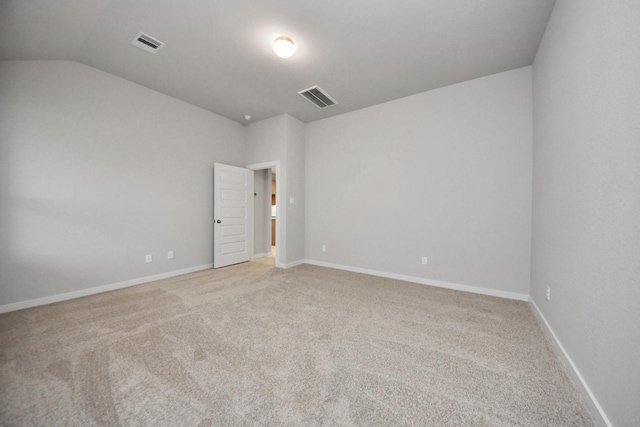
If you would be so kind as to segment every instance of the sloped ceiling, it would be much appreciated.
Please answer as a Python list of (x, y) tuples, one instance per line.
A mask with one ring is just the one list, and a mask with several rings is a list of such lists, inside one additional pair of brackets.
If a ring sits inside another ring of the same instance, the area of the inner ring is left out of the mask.
[[(247, 113), (256, 121), (287, 112), (305, 123), (436, 88), (532, 64), (555, 0), (270, 0), (186, 0), (0, 0), (0, 60), (74, 60), (137, 83), (242, 123)], [(337, 100), (339, 105), (320, 110), (296, 93), (317, 84)], [(287, 35), (296, 41), (297, 52), (291, 59), (281, 59), (271, 51), (271, 40), (280, 35)], [(131, 41), (141, 30), (166, 44), (157, 54), (150, 54), (131, 45)]]

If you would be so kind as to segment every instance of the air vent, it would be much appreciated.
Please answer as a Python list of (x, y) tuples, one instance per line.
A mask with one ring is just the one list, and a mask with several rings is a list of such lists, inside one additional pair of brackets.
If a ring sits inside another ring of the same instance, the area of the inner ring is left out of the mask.
[(141, 32), (132, 40), (131, 44), (140, 48), (146, 51), (154, 54), (162, 48), (165, 44), (142, 32)]
[(320, 88), (316, 85), (307, 89), (297, 92), (311, 102), (319, 108), (323, 109), (339, 103), (336, 101)]

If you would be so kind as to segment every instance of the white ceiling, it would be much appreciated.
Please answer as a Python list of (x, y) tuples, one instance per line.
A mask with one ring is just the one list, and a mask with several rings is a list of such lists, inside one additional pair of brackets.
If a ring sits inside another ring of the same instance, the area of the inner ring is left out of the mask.
[[(307, 122), (347, 112), (428, 90), (532, 64), (555, 0), (184, 0), (0, 0), (0, 60), (74, 60), (148, 87), (242, 123), (246, 113), (255, 121), (286, 113)], [(322, 111), (296, 93), (317, 84), (338, 101), (337, 105)], [(296, 40), (297, 52), (291, 59), (281, 59), (272, 52), (270, 44), (277, 35), (286, 35)], [(157, 54), (150, 54), (129, 44), (140, 30), (167, 44)]]

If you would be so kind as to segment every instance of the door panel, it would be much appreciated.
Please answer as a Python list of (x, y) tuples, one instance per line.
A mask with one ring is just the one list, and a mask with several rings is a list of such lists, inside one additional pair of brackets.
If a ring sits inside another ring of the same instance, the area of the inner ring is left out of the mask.
[(251, 260), (252, 255), (253, 231), (253, 170), (215, 163), (214, 169), (214, 268), (222, 267)]

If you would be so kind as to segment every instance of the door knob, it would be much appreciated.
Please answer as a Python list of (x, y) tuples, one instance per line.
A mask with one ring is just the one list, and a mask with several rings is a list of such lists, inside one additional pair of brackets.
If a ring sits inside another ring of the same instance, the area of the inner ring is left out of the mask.
[(221, 220), (216, 220), (216, 223), (221, 223)]

